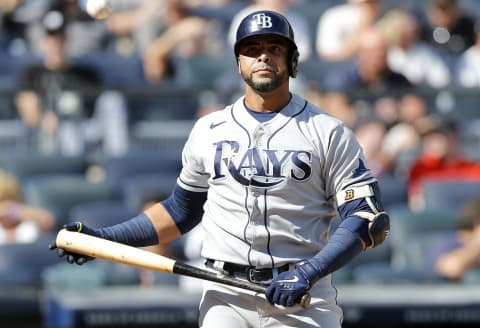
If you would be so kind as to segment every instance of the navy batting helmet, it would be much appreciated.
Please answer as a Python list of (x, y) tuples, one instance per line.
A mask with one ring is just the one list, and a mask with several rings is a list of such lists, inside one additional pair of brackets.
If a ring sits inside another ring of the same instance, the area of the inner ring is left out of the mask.
[(288, 40), (290, 44), (290, 49), (288, 58), (289, 70), (290, 76), (295, 77), (297, 73), (297, 69), (299, 53), (295, 42), (293, 29), (287, 19), (282, 15), (276, 12), (265, 10), (264, 10), (251, 13), (242, 20), (237, 30), (236, 39), (234, 50), (236, 58), (238, 58), (239, 52), (239, 46), (242, 41), (250, 37), (258, 35), (271, 34), (278, 35)]

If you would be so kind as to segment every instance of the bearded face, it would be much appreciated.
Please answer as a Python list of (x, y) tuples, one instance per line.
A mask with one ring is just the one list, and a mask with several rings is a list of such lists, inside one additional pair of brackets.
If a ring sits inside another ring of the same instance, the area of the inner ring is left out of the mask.
[(247, 85), (257, 92), (269, 92), (275, 90), (288, 81), (289, 77), (288, 65), (287, 63), (288, 59), (289, 47), (288, 41), (281, 37), (273, 35), (262, 35), (249, 38), (240, 44), (238, 62), (239, 72)]

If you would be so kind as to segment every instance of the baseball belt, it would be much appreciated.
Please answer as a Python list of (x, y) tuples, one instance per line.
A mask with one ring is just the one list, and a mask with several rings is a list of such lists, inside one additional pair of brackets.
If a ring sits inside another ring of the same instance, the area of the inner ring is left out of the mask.
[(262, 284), (269, 284), (278, 274), (289, 270), (290, 266), (288, 264), (275, 268), (265, 268), (259, 269), (252, 266), (248, 266), (242, 265), (210, 259), (207, 259), (205, 263), (206, 267), (214, 269), (228, 275), (247, 280), (253, 283)]

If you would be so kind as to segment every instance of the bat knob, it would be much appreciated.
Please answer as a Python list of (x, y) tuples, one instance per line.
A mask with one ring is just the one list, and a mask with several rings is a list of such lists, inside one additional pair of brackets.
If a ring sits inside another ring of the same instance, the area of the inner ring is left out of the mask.
[(311, 300), (311, 295), (309, 293), (305, 293), (301, 298), (299, 303), (303, 308), (307, 308), (310, 304)]

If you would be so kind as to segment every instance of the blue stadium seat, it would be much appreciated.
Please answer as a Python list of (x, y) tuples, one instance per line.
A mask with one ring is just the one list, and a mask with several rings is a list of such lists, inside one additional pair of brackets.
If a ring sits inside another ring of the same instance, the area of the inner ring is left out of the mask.
[(23, 190), (25, 201), (31, 205), (45, 208), (49, 210), (55, 215), (57, 222), (57, 227), (60, 227), (68, 221), (69, 212), (73, 206), (87, 202), (105, 200), (113, 200), (116, 196), (115, 191), (105, 184), (89, 182), (83, 175), (69, 174), (67, 175), (50, 175), (33, 177), (26, 179), (23, 185)]
[(178, 152), (160, 151), (148, 151), (132, 152), (120, 157), (106, 157), (99, 160), (99, 165), (105, 170), (106, 176), (106, 183), (115, 188), (120, 188), (125, 178), (146, 174), (159, 173), (163, 174), (167, 173), (176, 175), (180, 172), (181, 166), (181, 159), (178, 155)]
[[(403, 271), (408, 270), (412, 265), (416, 267), (415, 263), (417, 263), (411, 255), (415, 253), (411, 248), (415, 248), (419, 250), (424, 249), (431, 239), (429, 236), (439, 233), (454, 231), (457, 227), (457, 223), (456, 216), (444, 211), (426, 211), (418, 213), (411, 212), (407, 205), (395, 208), (390, 210), (391, 222), (391, 233), (389, 237), (392, 249), (392, 265), (396, 270)], [(424, 256), (419, 253), (418, 256)], [(425, 235), (425, 240), (422, 239)]]
[(471, 182), (469, 181), (432, 181), (424, 182), (423, 187), (425, 202), (425, 211), (436, 211), (457, 214), (460, 208), (465, 201), (471, 198), (480, 197), (480, 181)]
[(100, 72), (101, 77), (106, 86), (111, 87), (126, 87), (130, 86), (137, 87), (147, 84), (144, 77), (141, 58), (138, 54), (126, 56), (123, 56), (111, 51), (96, 51), (98, 52), (91, 53), (71, 59), (73, 63), (92, 67)]
[[(361, 255), (346, 267), (351, 270), (350, 279), (357, 283), (403, 283), (440, 282), (439, 277), (428, 271), (427, 261), (431, 247), (443, 234), (451, 234), (456, 228), (456, 219), (446, 213), (430, 212), (412, 213), (406, 205), (400, 205), (390, 209), (391, 223), (391, 233), (385, 244), (379, 247), (387, 246), (388, 249), (377, 249), (369, 250), (364, 254), (373, 257), (373, 261), (362, 261)], [(375, 260), (382, 252), (390, 258)], [(376, 250), (380, 254), (375, 254)]]
[(463, 120), (460, 124), (460, 128), (462, 141), (462, 147), (461, 151), (468, 157), (476, 161), (480, 161), (480, 152), (478, 151), (480, 147), (480, 120), (478, 117), (474, 119)]
[(407, 203), (408, 196), (407, 181), (396, 176), (388, 174), (385, 174), (378, 177), (378, 181), (382, 196), (384, 206), (388, 210), (390, 207)]
[(60, 263), (55, 264), (47, 267), (42, 270), (41, 279), (44, 288), (49, 289), (59, 289), (80, 290), (93, 289), (106, 286), (135, 285), (139, 285), (139, 269), (134, 267), (98, 259), (82, 266), (74, 265), (68, 263), (64, 260)]
[(170, 93), (164, 89), (163, 93), (154, 97), (143, 97), (140, 99), (131, 97), (129, 100), (129, 104), (130, 108), (141, 108), (141, 110), (131, 110), (129, 114), (132, 122), (144, 121), (151, 122), (162, 122), (169, 121), (173, 122), (179, 120), (196, 120), (197, 110), (199, 106), (198, 99), (198, 95), (190, 90), (182, 92), (174, 90)]
[(13, 85), (15, 87), (18, 85), (20, 74), (23, 68), (28, 65), (41, 62), (41, 58), (37, 55), (31, 54), (29, 53), (24, 55), (18, 56), (13, 56), (3, 51), (0, 51), (0, 70), (3, 74), (0, 74), (0, 86), (9, 87), (10, 89)]
[(125, 178), (122, 181), (121, 189), (124, 203), (126, 204), (128, 208), (135, 210), (140, 211), (146, 202), (154, 200), (162, 200), (169, 196), (175, 185), (176, 184), (177, 174), (171, 173), (156, 173), (152, 174), (143, 174)]
[(425, 280), (433, 280), (440, 279), (433, 273), (434, 260), (431, 256), (434, 247), (448, 238), (452, 238), (455, 230), (449, 230), (447, 231), (420, 231), (410, 234), (405, 238), (402, 253), (405, 262), (403, 270), (412, 274), (415, 273), (420, 277)]
[[(28, 150), (27, 134), (27, 129), (20, 119), (14, 118), (16, 119), (0, 119), (0, 160), (6, 159), (11, 156), (15, 156), (18, 154), (25, 154)], [(3, 101), (7, 99), (2, 99)]]
[(109, 226), (125, 221), (135, 216), (137, 212), (126, 207), (122, 201), (116, 200), (108, 200), (104, 201), (95, 201), (78, 204), (72, 207), (69, 213), (69, 221), (80, 221), (89, 226), (95, 228)]
[(0, 166), (6, 171), (22, 180), (32, 176), (46, 175), (50, 174), (54, 175), (63, 174), (69, 174), (73, 173), (77, 174), (81, 174), (85, 172), (87, 168), (87, 161), (85, 157), (81, 156), (75, 156), (45, 155), (37, 153), (24, 153), (20, 154), (0, 157)]
[(217, 81), (228, 72), (236, 72), (236, 66), (233, 52), (230, 56), (218, 56), (214, 57), (204, 56), (196, 56), (189, 58), (177, 58), (175, 62), (176, 71), (175, 76), (175, 84), (181, 87), (199, 87), (203, 88), (215, 86)]
[(465, 273), (462, 281), (464, 284), (468, 284), (477, 285), (480, 283), (480, 269), (476, 268), (468, 270), (466, 273)]
[(390, 263), (386, 262), (374, 262), (367, 264), (360, 265), (352, 269), (352, 281), (357, 284), (389, 284), (396, 283), (394, 284), (406, 283), (419, 282), (419, 277), (410, 272), (402, 271), (398, 271), (393, 268)]
[(312, 53), (311, 58), (305, 61), (299, 63), (299, 77), (302, 77), (310, 81), (316, 82), (317, 84), (322, 85), (326, 73), (334, 67), (339, 64), (337, 63), (327, 62), (320, 60), (313, 50)]
[(167, 152), (171, 156), (181, 159), (181, 153), (184, 145), (188, 137), (189, 132), (192, 128), (194, 124), (194, 120), (141, 120), (133, 124), (130, 133), (130, 146), (133, 151), (146, 151)]
[(61, 261), (57, 254), (49, 250), (48, 245), (55, 240), (53, 235), (46, 235), (40, 237), (37, 241), (30, 243), (6, 244), (0, 245), (0, 286), (9, 287), (15, 286), (20, 287), (31, 287), (36, 288), (40, 287), (42, 282), (41, 277), (41, 273), (45, 268)]

